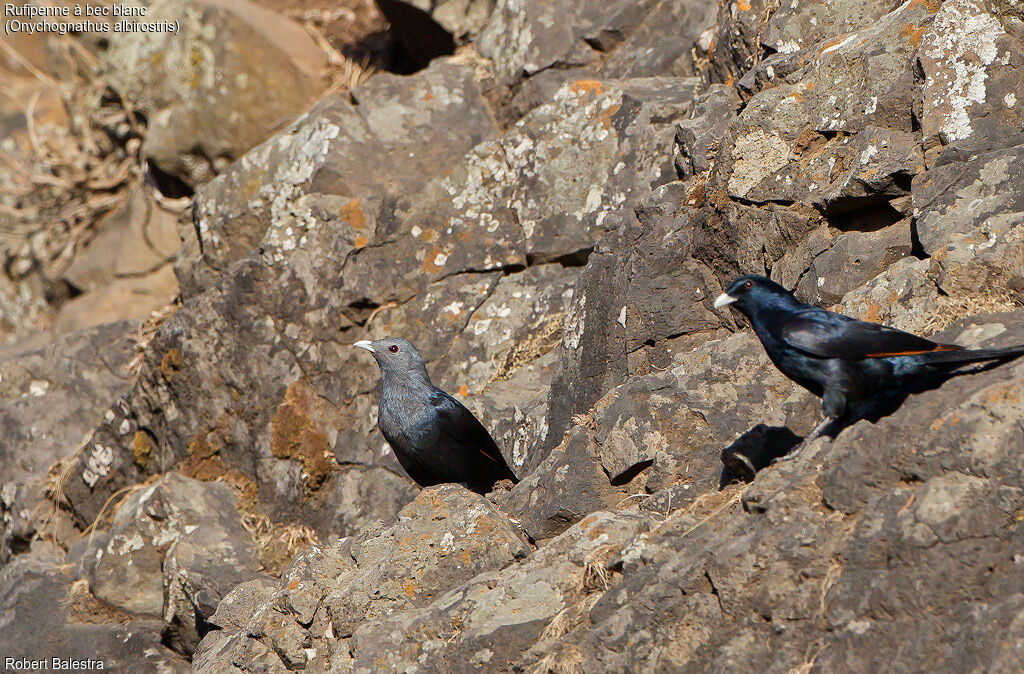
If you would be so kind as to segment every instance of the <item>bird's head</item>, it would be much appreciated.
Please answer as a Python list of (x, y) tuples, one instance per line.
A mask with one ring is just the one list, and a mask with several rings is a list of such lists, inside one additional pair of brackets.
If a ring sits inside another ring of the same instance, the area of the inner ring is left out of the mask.
[(393, 337), (387, 337), (377, 340), (364, 340), (356, 342), (352, 346), (367, 350), (372, 354), (385, 378), (395, 377), (399, 380), (422, 376), (429, 381), (425, 364), (422, 357), (411, 343), (404, 339)]
[(748, 317), (762, 309), (769, 309), (784, 305), (788, 305), (794, 301), (792, 294), (780, 285), (763, 276), (749, 275), (736, 279), (725, 292), (717, 297), (714, 303), (716, 310), (730, 305)]

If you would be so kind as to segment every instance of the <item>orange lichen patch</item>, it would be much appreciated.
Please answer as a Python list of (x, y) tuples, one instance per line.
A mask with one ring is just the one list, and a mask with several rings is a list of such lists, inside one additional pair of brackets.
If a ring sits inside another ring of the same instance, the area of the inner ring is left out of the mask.
[(826, 145), (827, 141), (825, 136), (817, 132), (812, 128), (808, 127), (803, 130), (793, 143), (793, 151), (796, 155), (800, 156), (813, 153)]
[(467, 385), (464, 384), (459, 387), (458, 394), (463, 397), (468, 397), (469, 393), (469, 390)]
[(437, 231), (432, 228), (428, 228), (422, 232), (420, 237), (423, 241), (427, 242), (431, 242), (437, 239), (438, 235)]
[(941, 0), (911, 0), (908, 9), (918, 6), (924, 7), (929, 13), (934, 13), (938, 11), (941, 5)]
[(165, 355), (161, 361), (160, 369), (161, 373), (165, 379), (170, 379), (175, 373), (183, 368), (185, 364), (181, 351), (176, 348), (171, 348)]
[(278, 408), (271, 423), (271, 453), (277, 458), (297, 460), (302, 464), (305, 484), (308, 489), (313, 490), (319, 488), (330, 474), (333, 468), (333, 457), (326, 435), (317, 429), (310, 415), (310, 405), (305, 386), (301, 380), (287, 387), (284, 399)]
[(363, 235), (358, 235), (354, 241), (354, 246), (357, 248), (362, 248), (366, 246), (369, 240)]
[(243, 185), (243, 194), (247, 200), (255, 196), (262, 184), (261, 176), (253, 176)]
[(196, 435), (189, 444), (189, 455), (177, 469), (181, 474), (202, 481), (212, 481), (222, 477), (229, 471), (219, 455), (219, 449), (215, 447), (208, 441), (207, 434), (203, 433)]
[(819, 55), (830, 48), (835, 46), (841, 43), (845, 39), (843, 36), (839, 36), (825, 42), (819, 51)]
[(149, 461), (153, 448), (153, 444), (148, 433), (140, 430), (136, 432), (133, 438), (133, 455), (135, 464), (143, 470), (147, 470)]
[(426, 255), (421, 268), (424, 273), (432, 274), (439, 273), (444, 265), (438, 264), (438, 258), (447, 259), (447, 254), (439, 247), (435, 247), (426, 254)]
[(882, 306), (876, 302), (871, 301), (864, 315), (864, 320), (871, 322), (880, 323), (882, 318)]
[(916, 47), (920, 45), (923, 39), (924, 28), (918, 25), (909, 22), (908, 24), (904, 25), (899, 34), (912, 46)]
[(361, 207), (361, 200), (357, 198), (351, 200), (339, 210), (339, 216), (355, 230), (362, 230), (366, 228), (366, 217)]
[(700, 207), (704, 205), (705, 201), (705, 190), (706, 182), (697, 182), (686, 196), (685, 201), (686, 205), (696, 207)]
[(944, 419), (940, 417), (934, 420), (930, 426), (930, 431), (936, 431), (940, 430), (945, 423)]
[(415, 597), (417, 593), (417, 588), (415, 582), (411, 581), (406, 581), (403, 585), (403, 589), (406, 595), (411, 598)]
[(573, 82), (569, 89), (577, 94), (583, 94), (589, 92), (600, 94), (604, 92), (604, 86), (602, 82), (597, 80), (589, 80), (581, 79)]
[(991, 404), (996, 404), (1005, 403), (1014, 404), (1020, 401), (1019, 395), (1014, 391), (1012, 387), (1005, 385), (998, 385), (985, 395), (985, 401)]
[(298, 588), (299, 586), (299, 581), (297, 580), (293, 580), (288, 584), (287, 589), (290, 590), (294, 590)]
[(471, 553), (467, 550), (462, 550), (459, 555), (460, 562), (465, 566), (469, 566), (472, 562), (472, 557)]
[(736, 4), (738, 10), (744, 12), (751, 10), (751, 4), (749, 0), (738, 0), (737, 5)]
[(430, 101), (434, 99), (435, 98), (434, 94), (430, 91), (429, 90), (424, 93), (423, 98), (424, 101)]

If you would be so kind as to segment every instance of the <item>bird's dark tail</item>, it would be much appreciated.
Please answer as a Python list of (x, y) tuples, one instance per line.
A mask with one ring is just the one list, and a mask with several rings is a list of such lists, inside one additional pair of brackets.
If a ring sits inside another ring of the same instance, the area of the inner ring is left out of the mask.
[(993, 360), (1012, 359), (1024, 355), (1024, 344), (1010, 347), (969, 350), (949, 350), (928, 352), (920, 356), (921, 360), (926, 363), (936, 365), (954, 365)]

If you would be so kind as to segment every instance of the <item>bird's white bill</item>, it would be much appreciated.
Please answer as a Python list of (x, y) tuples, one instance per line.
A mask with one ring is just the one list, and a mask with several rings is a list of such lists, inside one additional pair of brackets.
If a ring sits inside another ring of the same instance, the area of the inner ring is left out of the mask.
[(372, 353), (375, 352), (371, 341), (367, 340), (362, 340), (354, 343), (353, 347), (364, 349)]
[(715, 309), (719, 309), (732, 303), (736, 302), (738, 298), (737, 298), (726, 293), (723, 293), (716, 298), (713, 305)]

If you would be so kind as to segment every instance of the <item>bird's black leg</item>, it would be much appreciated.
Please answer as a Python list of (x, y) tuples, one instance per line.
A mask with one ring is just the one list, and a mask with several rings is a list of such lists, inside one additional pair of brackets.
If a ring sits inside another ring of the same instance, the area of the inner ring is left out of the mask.
[(772, 460), (772, 464), (793, 459), (809, 444), (823, 434), (826, 428), (836, 420), (834, 417), (826, 416), (799, 444), (786, 454)]

